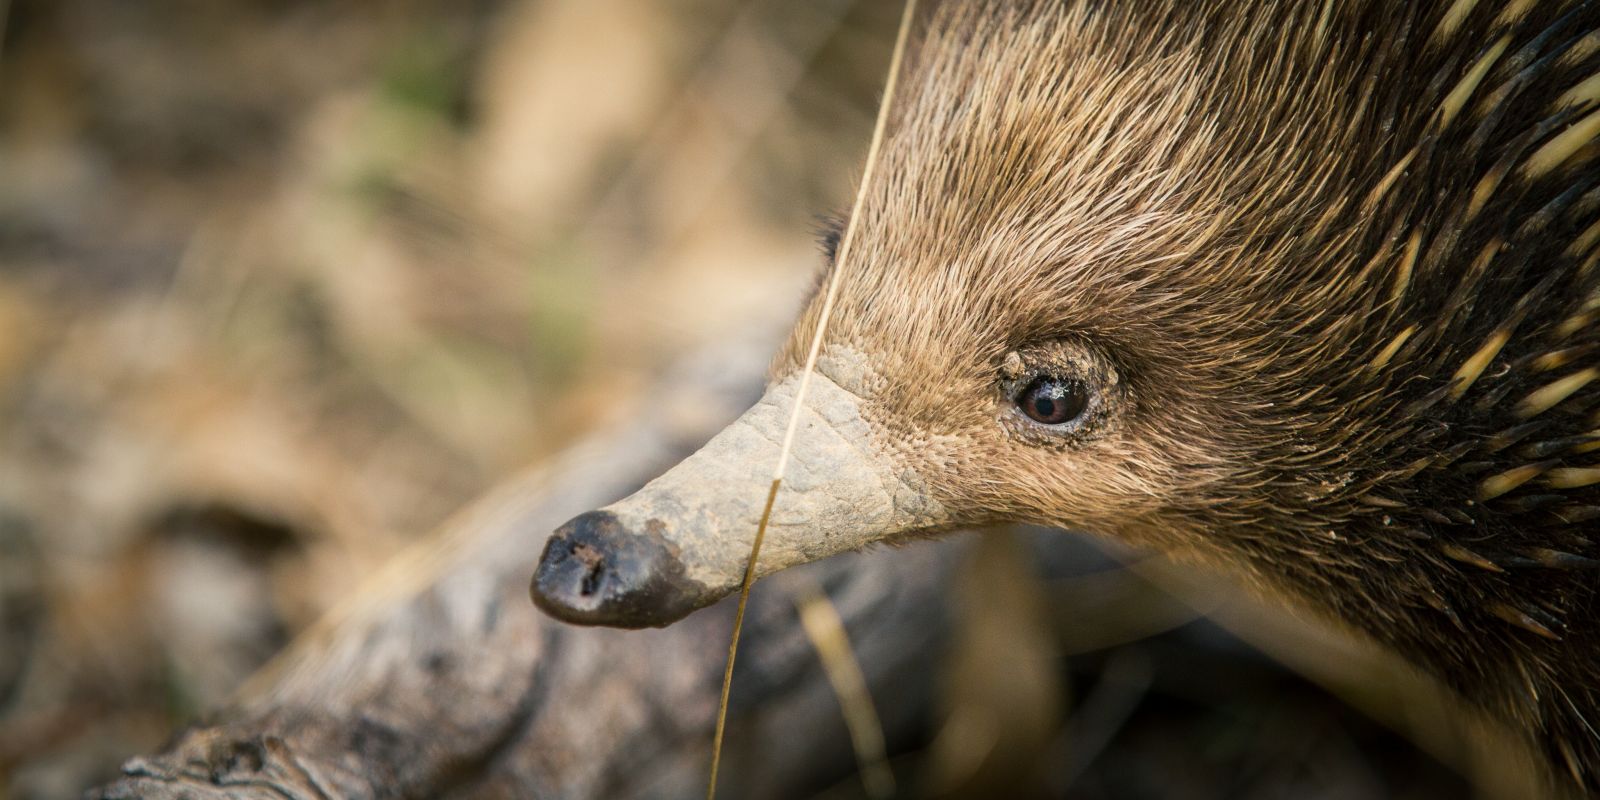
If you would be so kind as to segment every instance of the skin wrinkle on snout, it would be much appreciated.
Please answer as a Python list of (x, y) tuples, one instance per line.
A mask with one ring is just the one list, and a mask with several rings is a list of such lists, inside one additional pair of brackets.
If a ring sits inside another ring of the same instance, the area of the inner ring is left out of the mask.
[[(879, 477), (897, 516), (926, 517), (934, 521), (929, 527), (949, 523), (944, 510), (915, 471), (903, 465), (908, 461), (901, 449), (906, 443), (899, 437), (891, 434), (883, 437), (876, 436), (874, 423), (860, 412), (871, 405), (867, 399), (872, 395), (872, 373), (868, 360), (860, 350), (850, 346), (833, 345), (822, 349), (817, 364), (817, 374), (855, 397), (857, 403), (851, 406), (853, 417), (850, 421), (863, 426), (868, 434), (858, 437), (845, 437), (847, 442), (857, 449), (861, 456), (885, 467)], [(893, 540), (896, 536), (916, 529), (912, 528), (886, 532), (881, 540)], [(869, 452), (872, 442), (881, 445)]]
[[(824, 359), (808, 390), (789, 469), (777, 499), (757, 573), (762, 575), (845, 551), (855, 550), (902, 532), (937, 527), (948, 519), (943, 509), (877, 440), (872, 423), (862, 415), (863, 370), (859, 353), (836, 347)], [(792, 375), (773, 384), (759, 402), (694, 455), (635, 494), (602, 510), (612, 513), (630, 530), (651, 531), (682, 562), (686, 578), (705, 587), (706, 603), (737, 588), (759, 519), (770, 466), (775, 463), (799, 378)]]

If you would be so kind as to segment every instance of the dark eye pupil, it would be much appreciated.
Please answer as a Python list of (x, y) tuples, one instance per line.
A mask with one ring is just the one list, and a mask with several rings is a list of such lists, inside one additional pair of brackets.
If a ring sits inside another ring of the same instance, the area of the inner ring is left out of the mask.
[(1080, 382), (1050, 378), (1038, 378), (1028, 385), (1019, 398), (1019, 405), (1027, 416), (1042, 424), (1054, 425), (1066, 423), (1080, 416), (1088, 405), (1087, 393)]

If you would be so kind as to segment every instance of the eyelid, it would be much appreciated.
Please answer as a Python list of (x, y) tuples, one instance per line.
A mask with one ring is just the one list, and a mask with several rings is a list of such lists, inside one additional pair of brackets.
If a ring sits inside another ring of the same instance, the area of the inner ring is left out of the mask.
[(1007, 353), (1002, 360), (1000, 370), (1002, 377), (1013, 381), (1018, 380), (1026, 375), (1027, 367), (1020, 354), (1013, 349)]
[[(1107, 435), (1115, 426), (1120, 406), (1121, 382), (1115, 367), (1090, 344), (1074, 337), (1033, 344), (1006, 350), (995, 366), (999, 421), (1012, 435), (1027, 444), (1050, 447), (1069, 447)], [(1084, 404), (1077, 414), (1060, 422), (1048, 422), (1037, 419), (1026, 410), (1027, 391), (1041, 378), (1075, 384)]]

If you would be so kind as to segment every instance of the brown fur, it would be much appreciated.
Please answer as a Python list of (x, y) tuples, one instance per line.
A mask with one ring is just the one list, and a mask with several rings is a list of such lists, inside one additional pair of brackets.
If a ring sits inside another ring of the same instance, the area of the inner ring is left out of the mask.
[[(1199, 554), (1313, 605), (1393, 647), (1538, 743), (1558, 769), (1592, 791), (1600, 779), (1600, 547), (1600, 431), (1600, 299), (1600, 2), (1321, 0), (1021, 0), (938, 3), (922, 21), (840, 286), (839, 304), (824, 341), (865, 354), (872, 373), (863, 395), (880, 444), (965, 524), (1021, 519), (1078, 528)], [(1028, 367), (1087, 375), (1099, 404), (1088, 423), (1068, 436), (1043, 432), (1015, 414), (1002, 364), (1015, 351)], [(776, 371), (795, 370), (818, 318), (813, 301)]]

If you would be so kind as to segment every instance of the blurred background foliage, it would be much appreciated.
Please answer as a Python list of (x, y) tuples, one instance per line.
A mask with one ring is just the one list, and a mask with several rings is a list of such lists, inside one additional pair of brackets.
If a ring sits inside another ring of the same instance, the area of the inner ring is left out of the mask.
[[(791, 317), (816, 265), (814, 219), (846, 202), (871, 123), (899, 4), (868, 0), (0, 0), (0, 618), (0, 797), (69, 797), (211, 706), (395, 551), (496, 481), (625, 414), (649, 413), (648, 380), (672, 356)], [(1112, 566), (1044, 593), (974, 593), (948, 670), (951, 720), (987, 708), (993, 737), (932, 739), (922, 787), (958, 786), (974, 747), (1003, 744), (1059, 778), (1045, 783), (1084, 797), (1460, 797), (1461, 778), (1333, 697), (1205, 624)]]

